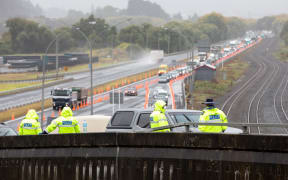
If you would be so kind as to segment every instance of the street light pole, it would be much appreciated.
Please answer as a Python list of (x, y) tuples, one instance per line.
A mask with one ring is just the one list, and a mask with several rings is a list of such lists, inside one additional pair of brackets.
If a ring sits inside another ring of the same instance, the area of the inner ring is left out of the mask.
[(171, 36), (169, 31), (168, 34), (169, 32), (168, 45), (168, 55), (170, 52), (170, 40)]
[(44, 117), (44, 99), (45, 101), (44, 96), (45, 83), (46, 69), (46, 64), (48, 60), (48, 56), (47, 56), (49, 48), (50, 48), (57, 39), (54, 39), (54, 40), (50, 42), (45, 52), (45, 54), (42, 58), (42, 85), (41, 89), (42, 93), (41, 100), (41, 128), (43, 129), (44, 125), (43, 127)]
[(90, 114), (92, 115), (94, 114), (93, 107), (93, 70), (92, 55), (92, 46), (91, 42), (84, 32), (79, 29), (81, 28), (76, 28), (74, 29), (78, 30), (87, 41), (89, 45), (90, 49), (89, 67), (90, 71), (90, 96), (91, 106), (91, 110)]
[(55, 44), (56, 48), (56, 79), (58, 79), (59, 69), (59, 63), (58, 50), (58, 37), (56, 34), (56, 43), (55, 41), (56, 45)]
[(42, 90), (42, 95), (41, 100), (42, 98), (41, 105), (41, 127), (43, 130), (44, 125), (43, 127), (44, 117), (44, 93), (45, 77), (46, 65), (47, 57), (45, 53), (45, 56), (42, 57), (42, 87), (41, 92)]

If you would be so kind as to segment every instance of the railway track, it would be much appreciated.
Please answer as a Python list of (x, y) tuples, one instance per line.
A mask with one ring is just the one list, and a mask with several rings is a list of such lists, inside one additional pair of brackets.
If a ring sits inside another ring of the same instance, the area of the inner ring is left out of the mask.
[[(272, 55), (273, 51), (277, 48), (277, 41), (269, 39), (265, 41), (245, 56), (250, 62), (252, 66), (251, 71), (254, 71), (255, 73), (250, 72), (250, 76), (247, 76), (245, 80), (225, 98), (222, 104), (222, 109), (226, 114), (230, 122), (238, 121), (245, 123), (288, 123), (288, 117), (287, 110), (288, 106), (287, 99), (288, 73), (286, 64), (275, 59)], [(256, 128), (248, 128), (248, 132), (251, 134), (288, 134), (288, 130), (285, 128), (263, 128), (260, 127)], [(271, 53), (267, 54), (267, 48), (271, 48)]]

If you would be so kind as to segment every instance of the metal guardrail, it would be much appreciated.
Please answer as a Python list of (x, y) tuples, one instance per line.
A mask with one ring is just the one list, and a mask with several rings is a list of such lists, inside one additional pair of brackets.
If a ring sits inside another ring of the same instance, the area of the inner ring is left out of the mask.
[(277, 123), (205, 123), (195, 122), (192, 122), (188, 123), (180, 123), (176, 125), (172, 125), (166, 126), (150, 129), (144, 132), (151, 132), (159, 130), (167, 129), (171, 129), (181, 127), (185, 127), (185, 132), (190, 132), (190, 126), (200, 126), (198, 125), (205, 126), (220, 126), (237, 127), (241, 127), (243, 130), (243, 134), (248, 134), (248, 128), (254, 127), (269, 128), (288, 128), (288, 124), (286, 123), (281, 124)]

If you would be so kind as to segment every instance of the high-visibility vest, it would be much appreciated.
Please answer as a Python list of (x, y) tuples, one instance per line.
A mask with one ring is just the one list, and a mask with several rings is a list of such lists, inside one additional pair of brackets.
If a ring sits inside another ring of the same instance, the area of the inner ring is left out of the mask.
[[(165, 114), (158, 111), (154, 111), (150, 116), (150, 126), (151, 128), (155, 128), (164, 126), (168, 126), (169, 124), (166, 118)], [(158, 130), (153, 132), (170, 132), (170, 129), (164, 129), (162, 130)]]
[(19, 131), (19, 135), (37, 135), (42, 132), (40, 125), (40, 124), (37, 120), (33, 119), (24, 119), (20, 124)]
[(52, 121), (50, 125), (46, 128), (46, 131), (49, 133), (53, 131), (57, 128), (59, 129), (59, 134), (72, 133), (80, 133), (80, 128), (78, 124), (78, 121), (73, 117), (67, 117), (65, 118), (61, 116), (61, 117), (58, 118)]
[[(205, 123), (227, 123), (228, 121), (226, 116), (223, 111), (220, 110), (214, 107), (212, 108), (207, 108), (203, 110), (203, 114), (200, 117), (200, 121), (198, 122)], [(204, 125), (200, 126), (199, 124), (199, 130), (203, 132), (207, 132), (218, 133), (226, 130), (227, 128), (227, 126), (206, 126)]]

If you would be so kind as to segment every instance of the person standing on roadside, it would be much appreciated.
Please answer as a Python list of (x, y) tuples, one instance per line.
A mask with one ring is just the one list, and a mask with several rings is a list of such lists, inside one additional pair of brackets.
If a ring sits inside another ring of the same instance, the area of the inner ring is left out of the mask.
[[(200, 117), (200, 123), (227, 123), (228, 121), (226, 116), (224, 112), (219, 109), (215, 107), (215, 102), (212, 100), (214, 99), (206, 99), (206, 102), (205, 102), (201, 104), (206, 104), (207, 107), (203, 110), (203, 114)], [(225, 131), (227, 128), (227, 126), (219, 126), (199, 125), (199, 127), (198, 127), (201, 132), (214, 133), (225, 132)]]
[[(165, 111), (166, 103), (162, 100), (158, 100), (154, 105), (154, 110), (150, 116), (150, 127), (152, 128), (156, 128), (164, 126), (168, 126), (169, 124), (167, 120), (165, 115)], [(170, 132), (170, 129), (165, 129), (161, 130), (157, 130), (153, 132)]]
[(40, 134), (48, 134), (52, 132), (57, 128), (58, 128), (59, 132), (58, 132), (59, 134), (76, 133), (80, 133), (80, 128), (78, 122), (74, 116), (73, 118), (73, 113), (70, 107), (64, 107), (61, 113), (61, 116), (51, 122), (51, 124)]
[(38, 120), (39, 118), (37, 113), (34, 109), (30, 109), (32, 110), (29, 110), (24, 119), (24, 120), (21, 121), (19, 129), (19, 135), (37, 135), (43, 132), (41, 128), (40, 123)]

